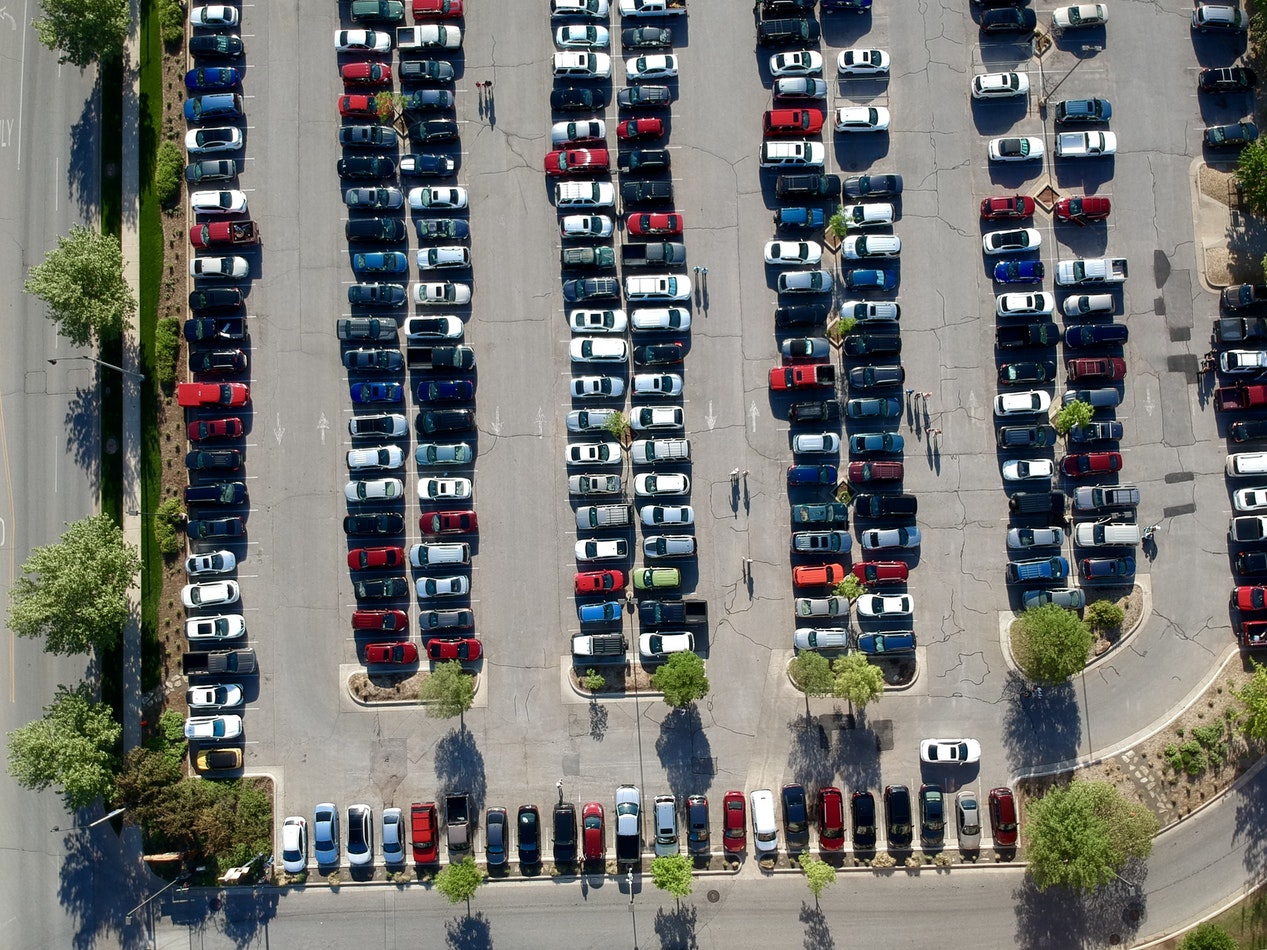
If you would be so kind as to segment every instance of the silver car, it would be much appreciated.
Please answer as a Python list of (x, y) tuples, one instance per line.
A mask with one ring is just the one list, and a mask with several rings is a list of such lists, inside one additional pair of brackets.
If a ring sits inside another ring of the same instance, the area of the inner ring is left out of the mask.
[(841, 650), (847, 647), (847, 631), (843, 628), (822, 628), (802, 627), (796, 629), (794, 633), (794, 648), (798, 650)]
[(798, 617), (841, 616), (848, 616), (850, 609), (850, 600), (846, 597), (834, 596), (823, 598), (797, 598), (794, 603), (795, 607), (795, 612)]

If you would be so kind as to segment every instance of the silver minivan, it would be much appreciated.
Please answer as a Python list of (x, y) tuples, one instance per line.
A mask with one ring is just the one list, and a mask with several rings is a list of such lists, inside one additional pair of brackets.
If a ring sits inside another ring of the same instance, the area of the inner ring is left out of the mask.
[(675, 855), (680, 852), (676, 820), (676, 801), (673, 795), (660, 795), (655, 798), (653, 812), (655, 829), (654, 852), (656, 857)]

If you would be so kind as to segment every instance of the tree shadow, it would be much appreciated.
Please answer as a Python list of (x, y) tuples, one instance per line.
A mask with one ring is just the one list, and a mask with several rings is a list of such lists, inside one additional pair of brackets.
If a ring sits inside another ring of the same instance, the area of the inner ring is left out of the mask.
[(596, 699), (592, 699), (589, 706), (590, 738), (597, 742), (603, 741), (608, 727), (608, 710), (606, 706), (598, 703)]
[(831, 750), (831, 739), (828, 731), (818, 717), (799, 715), (787, 723), (789, 738), (788, 764), (795, 780), (810, 790), (833, 784), (835, 772), (835, 762)]
[(1257, 878), (1267, 866), (1267, 809), (1267, 799), (1262, 792), (1267, 780), (1267, 772), (1259, 772), (1255, 779), (1233, 793), (1239, 798), (1236, 813), (1236, 828), (1234, 840), (1244, 842), (1244, 863), (1247, 871)]
[(819, 906), (811, 906), (803, 901), (798, 918), (805, 926), (805, 931), (803, 945), (806, 950), (832, 950), (835, 946), (829, 925)]
[[(120, 860), (116, 849), (106, 849), (94, 840), (94, 834), (68, 830), (63, 836), (64, 855), (59, 872), (58, 899), (68, 918), (77, 922), (71, 945), (77, 950), (87, 950), (98, 945), (98, 937), (108, 933), (122, 935), (125, 927), (138, 926), (125, 924), (126, 910), (162, 886), (149, 870), (138, 863)], [(82, 810), (74, 814), (76, 823), (89, 820)], [(108, 828), (98, 833), (103, 836), (114, 833)], [(100, 883), (96, 877), (99, 870), (104, 873)]]
[(704, 731), (698, 707), (693, 703), (686, 708), (671, 710), (660, 724), (660, 733), (656, 740), (656, 752), (667, 775), (671, 791), (681, 804), (691, 794), (705, 794), (712, 784), (715, 771), (710, 745)]
[(1040, 698), (1032, 692), (1021, 677), (1013, 672), (1003, 687), (997, 702), (1002, 706), (1003, 740), (1009, 756), (1009, 767), (1015, 770), (1069, 760), (1077, 756), (1082, 734), (1082, 720), (1074, 683), (1070, 682), (1044, 687)]
[(661, 946), (678, 950), (693, 950), (699, 946), (696, 937), (696, 929), (698, 912), (694, 906), (679, 906), (672, 910), (658, 909), (654, 923), (654, 931), (660, 939)]
[(98, 184), (101, 116), (98, 108), (101, 96), (101, 72), (99, 68), (93, 88), (84, 101), (80, 116), (70, 127), (69, 155), (66, 173), (67, 198), (76, 205), (83, 217), (89, 217), (96, 212), (100, 199)]
[(490, 921), (482, 912), (448, 921), (445, 926), (446, 945), (454, 950), (485, 950), (492, 946)]
[[(101, 457), (99, 440), (100, 418), (99, 411), (101, 399), (95, 380), (91, 386), (78, 386), (68, 400), (64, 420), (66, 432), (66, 453), (85, 474), (93, 491), (99, 491), (101, 476)], [(103, 390), (117, 384), (105, 378), (103, 382)], [(86, 362), (81, 365), (91, 374), (96, 369)], [(76, 374), (82, 370), (75, 369)]]
[[(1080, 894), (1063, 887), (1054, 886), (1040, 892), (1029, 877), (1014, 892), (1017, 922), (1014, 944), (1017, 948), (1084, 947), (1111, 945), (1132, 945), (1144, 916), (1144, 903), (1134, 886), (1121, 881), (1115, 881), (1086, 894)], [(1124, 872), (1130, 878), (1139, 881), (1145, 869), (1141, 862), (1130, 862)]]
[(261, 890), (250, 888), (230, 888), (223, 892), (224, 923), (221, 932), (239, 947), (245, 947), (255, 944), (262, 927), (266, 929), (268, 921), (276, 915), (279, 893), (275, 889)]
[(483, 757), (470, 730), (463, 724), (441, 738), (437, 743), (435, 751), (435, 771), (442, 790), (446, 793), (468, 792), (472, 799), (472, 818), (482, 812), (486, 793), (486, 775)]
[(834, 766), (841, 776), (841, 784), (854, 791), (881, 787), (879, 755), (880, 738), (871, 727), (864, 728), (846, 729), (843, 715), (839, 714), (835, 717), (840, 723), (838, 730), (839, 742), (834, 754)]

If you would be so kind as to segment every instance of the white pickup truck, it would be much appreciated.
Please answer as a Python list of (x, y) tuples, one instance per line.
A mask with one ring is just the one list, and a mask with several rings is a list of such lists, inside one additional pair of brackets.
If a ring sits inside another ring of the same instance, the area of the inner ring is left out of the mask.
[(1064, 132), (1057, 135), (1055, 146), (1055, 156), (1062, 158), (1074, 158), (1107, 156), (1115, 154), (1117, 143), (1115, 133), (1107, 131), (1088, 131), (1084, 132)]
[(424, 49), (459, 49), (462, 44), (462, 35), (459, 26), (429, 24), (416, 26), (396, 28), (396, 47), (401, 50)]
[(620, 0), (619, 9), (622, 17), (645, 17), (675, 15), (685, 15), (687, 11), (687, 0)]
[(1126, 258), (1098, 258), (1096, 259), (1083, 259), (1061, 260), (1057, 262), (1055, 282), (1058, 286), (1077, 286), (1091, 284), (1122, 283), (1126, 280), (1128, 271)]

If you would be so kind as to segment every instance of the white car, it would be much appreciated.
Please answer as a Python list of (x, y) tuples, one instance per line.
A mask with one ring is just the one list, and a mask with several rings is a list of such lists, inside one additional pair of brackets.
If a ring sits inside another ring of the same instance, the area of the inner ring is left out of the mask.
[(235, 713), (226, 715), (201, 717), (190, 717), (185, 721), (184, 730), (185, 739), (193, 741), (206, 741), (238, 738), (242, 733), (243, 718)]
[(593, 140), (606, 140), (606, 122), (601, 119), (588, 119), (557, 122), (551, 128), (551, 137), (552, 143), (556, 148), (565, 146), (571, 143)]
[(1052, 12), (1051, 23), (1053, 29), (1062, 29), (1101, 26), (1107, 22), (1107, 8), (1105, 4), (1096, 3), (1094, 4), (1080, 4), (1057, 8)]
[(229, 189), (221, 191), (195, 191), (190, 196), (191, 211), (195, 214), (234, 214), (247, 212), (247, 197), (243, 191), (235, 189)]
[(564, 49), (607, 49), (611, 43), (608, 27), (593, 25), (568, 25), (557, 28), (555, 35), (556, 45)]
[(617, 377), (607, 376), (583, 376), (572, 378), (570, 386), (572, 398), (617, 398), (623, 396), (625, 389), (625, 384), (623, 380)]
[(574, 334), (581, 333), (624, 334), (628, 322), (625, 312), (621, 310), (582, 310), (573, 310), (569, 315), (569, 322), (571, 330)]
[(552, 64), (552, 73), (555, 78), (609, 79), (611, 74), (611, 57), (605, 53), (588, 51), (564, 50), (553, 55)]
[(694, 514), (692, 506), (658, 506), (652, 505), (639, 508), (640, 522), (645, 526), (651, 527), (663, 525), (692, 525), (694, 521)]
[(1033, 293), (1010, 293), (998, 295), (996, 299), (996, 315), (1000, 317), (1027, 315), (1050, 315), (1053, 311), (1055, 304), (1054, 295), (1046, 292), (1037, 292)]
[(246, 629), (244, 617), (238, 614), (229, 614), (195, 618), (186, 621), (185, 629), (186, 637), (192, 641), (212, 641), (236, 639), (245, 635)]
[(181, 596), (182, 602), (186, 608), (194, 608), (227, 605), (238, 602), (241, 596), (238, 582), (230, 580), (199, 583), (185, 585), (182, 589)]
[(1044, 528), (1012, 528), (1007, 531), (1007, 544), (1008, 548), (1024, 549), (1034, 547), (1042, 547), (1059, 546), (1064, 543), (1065, 534), (1062, 528), (1056, 527)]
[(628, 557), (628, 542), (623, 539), (583, 539), (575, 542), (574, 552), (576, 560), (582, 562), (624, 559)]
[(637, 475), (634, 480), (634, 487), (635, 495), (648, 497), (684, 495), (690, 491), (690, 480), (687, 475), (675, 473), (660, 473), (652, 472)]
[(835, 454), (840, 451), (841, 441), (838, 435), (828, 432), (804, 433), (794, 436), (792, 446), (794, 454)]
[(922, 537), (919, 527), (900, 527), (884, 529), (869, 529), (861, 532), (859, 539), (861, 547), (867, 552), (895, 548), (913, 548), (921, 545)]
[(463, 246), (439, 246), (420, 248), (416, 253), (416, 261), (420, 270), (428, 270), (455, 267), (469, 267), (471, 263), (470, 250)]
[(1029, 136), (1021, 137), (1000, 137), (991, 139), (988, 144), (988, 156), (990, 161), (1001, 162), (1010, 162), (1034, 160), (1042, 160), (1044, 153), (1044, 145), (1041, 138)]
[(217, 551), (195, 554), (188, 557), (185, 562), (185, 570), (188, 575), (192, 576), (225, 574), (233, 571), (237, 565), (236, 556), (233, 552), (226, 550)]
[(1051, 404), (1051, 395), (1039, 390), (1002, 393), (994, 398), (994, 415), (1003, 417), (1021, 415), (1029, 415), (1047, 412)]
[(209, 5), (207, 6), (193, 7), (190, 12), (190, 21), (192, 26), (214, 28), (236, 26), (239, 22), (239, 13), (236, 8), (225, 5)]
[(974, 764), (980, 761), (981, 750), (979, 741), (969, 738), (960, 739), (931, 739), (920, 741), (920, 761), (927, 764)]
[(471, 464), (474, 458), (474, 453), (469, 443), (464, 442), (456, 443), (442, 443), (422, 442), (416, 448), (414, 454), (415, 462), (421, 466), (447, 466)]
[(888, 131), (892, 119), (888, 108), (878, 106), (862, 107), (837, 107), (835, 114), (834, 127), (837, 132), (871, 132)]
[(250, 264), (245, 258), (237, 256), (215, 256), (209, 257), (192, 258), (189, 262), (189, 276), (193, 278), (209, 278), (244, 279), (250, 276)]
[(614, 230), (614, 222), (611, 217), (604, 215), (565, 215), (560, 222), (560, 233), (562, 238), (569, 239), (607, 238), (611, 236)]
[(848, 260), (858, 260), (895, 257), (900, 256), (901, 240), (897, 235), (879, 234), (881, 235), (853, 235), (845, 238), (841, 246), (842, 256)]
[(469, 579), (464, 575), (442, 576), (428, 576), (424, 575), (418, 577), (415, 583), (415, 590), (419, 598), (431, 598), (467, 595), (470, 589)]
[(395, 807), (383, 808), (382, 818), (381, 843), (384, 861), (388, 866), (405, 864), (406, 856), (405, 850), (407, 837), (404, 823), (402, 809)]
[(592, 464), (609, 465), (619, 465), (624, 461), (619, 442), (588, 442), (586, 443), (572, 443), (567, 446), (565, 452), (566, 463), (570, 465), (588, 465)]
[(445, 281), (437, 282), (421, 282), (415, 285), (413, 295), (415, 302), (421, 305), (438, 306), (451, 305), (465, 305), (470, 303), (471, 297), (471, 288), (469, 284)]
[(583, 17), (597, 19), (606, 19), (609, 14), (609, 0), (551, 0), (551, 17)]
[(883, 321), (900, 319), (900, 306), (895, 302), (887, 301), (846, 300), (841, 302), (839, 310), (842, 315), (848, 315), (859, 321), (879, 320)]
[(783, 78), (776, 78), (774, 84), (774, 98), (783, 100), (792, 99), (821, 99), (826, 98), (828, 90), (826, 80), (804, 76), (788, 76)]
[(348, 450), (347, 455), (347, 463), (349, 470), (354, 471), (399, 469), (404, 466), (404, 453), (399, 445), (383, 445), (374, 447)]
[(1113, 313), (1116, 309), (1116, 304), (1112, 294), (1077, 294), (1066, 297), (1062, 302), (1062, 310), (1066, 316), (1076, 317), (1094, 313)]
[(855, 48), (841, 51), (838, 55), (837, 62), (837, 70), (839, 75), (875, 75), (888, 73), (890, 69), (890, 56), (886, 51), (877, 49)]
[(385, 435), (394, 438), (403, 437), (408, 431), (408, 421), (403, 414), (396, 413), (385, 413), (366, 416), (356, 416), (349, 420), (348, 425), (350, 437), (377, 437)]
[(673, 332), (690, 330), (691, 318), (689, 311), (684, 308), (671, 307), (669, 308), (647, 308), (635, 309), (632, 313), (630, 319), (632, 330), (636, 332), (653, 332), (658, 331)]
[(958, 850), (970, 852), (980, 849), (982, 818), (976, 793), (970, 789), (963, 789), (956, 794), (955, 805), (957, 841)]
[(850, 204), (841, 206), (839, 212), (843, 217), (846, 227), (850, 229), (883, 226), (887, 226), (893, 223), (895, 215), (894, 207), (891, 203), (883, 202)]
[(683, 428), (683, 410), (679, 407), (636, 407), (631, 410), (629, 420), (631, 428), (637, 431), (676, 430)]
[(678, 76), (678, 61), (676, 55), (670, 54), (652, 54), (628, 59), (626, 63), (626, 76), (628, 81), (635, 81), (651, 79), (671, 78)]
[(1005, 481), (1019, 481), (1036, 480), (1050, 481), (1054, 474), (1054, 463), (1047, 459), (1030, 459), (1026, 460), (1012, 460), (1004, 462), (1002, 466), (1002, 476)]
[(796, 650), (842, 650), (848, 646), (848, 637), (847, 630), (843, 628), (827, 628), (797, 627), (794, 632), (793, 644)]
[(660, 535), (652, 537), (645, 538), (643, 544), (643, 554), (645, 558), (650, 559), (692, 557), (696, 554), (696, 540), (694, 536), (688, 535)]
[(336, 31), (334, 35), (334, 44), (336, 51), (340, 53), (355, 52), (389, 52), (392, 47), (392, 37), (388, 32), (360, 29)]
[(569, 432), (587, 432), (606, 431), (614, 418), (621, 415), (620, 410), (612, 409), (593, 409), (589, 410), (574, 410), (568, 413), (566, 420), (566, 427)]
[(1267, 351), (1261, 350), (1255, 350), (1234, 349), (1222, 352), (1219, 357), (1219, 366), (1222, 373), (1229, 374), (1260, 373), (1267, 369)]
[(909, 594), (882, 595), (876, 594), (864, 594), (857, 599), (856, 603), (859, 616), (881, 618), (907, 616), (913, 613), (913, 597)]
[(769, 62), (770, 72), (774, 78), (793, 77), (807, 77), (821, 75), (824, 63), (823, 58), (817, 51), (807, 50), (781, 52), (771, 56)]
[(437, 315), (439, 316), (416, 317), (410, 318), (406, 324), (406, 337), (414, 337), (420, 340), (456, 340), (462, 338), (464, 331), (464, 325), (458, 317), (450, 315)]
[(468, 208), (469, 198), (467, 188), (460, 186), (421, 186), (410, 189), (408, 193), (408, 200), (411, 210), (454, 210)]
[(1237, 490), (1233, 495), (1234, 507), (1239, 512), (1249, 512), (1267, 509), (1267, 487), (1255, 487)]
[(984, 253), (988, 255), (995, 255), (1013, 252), (1026, 252), (1038, 250), (1041, 246), (1041, 234), (1036, 228), (1021, 228), (990, 232), (983, 236), (982, 243)]
[(282, 834), (283, 870), (289, 874), (298, 874), (306, 871), (308, 854), (307, 839), (307, 828), (305, 818), (291, 815), (284, 820)]
[(629, 276), (625, 278), (624, 290), (627, 300), (689, 300), (692, 292), (692, 284), (690, 279), (683, 275), (663, 274), (665, 275)]
[(640, 373), (634, 375), (632, 382), (634, 396), (661, 396), (670, 397), (680, 395), (683, 388), (683, 381), (680, 375), (672, 373), (657, 374), (649, 373)]
[(234, 127), (214, 127), (188, 130), (185, 137), (185, 148), (191, 154), (206, 154), (225, 151), (235, 151), (242, 148), (243, 138), (241, 130)]
[(766, 243), (764, 251), (765, 263), (773, 265), (817, 265), (821, 262), (822, 254), (822, 247), (815, 241), (771, 241)]
[(210, 709), (234, 707), (242, 704), (244, 697), (244, 693), (240, 685), (233, 684), (213, 684), (215, 685), (193, 686), (187, 692), (187, 705), (192, 709)]
[(404, 486), (402, 480), (395, 478), (384, 478), (359, 481), (349, 481), (345, 486), (345, 498), (352, 502), (394, 500), (404, 497)]
[(441, 478), (420, 479), (418, 487), (418, 496), (421, 501), (442, 501), (465, 500), (470, 498), (472, 493), (472, 483), (469, 478), (461, 477)]
[(978, 73), (972, 80), (971, 93), (973, 99), (1006, 98), (1026, 95), (1029, 90), (1028, 74), (1021, 72)]
[(610, 337), (575, 337), (570, 341), (569, 352), (572, 362), (625, 362), (628, 358), (628, 345), (624, 340)]
[(656, 658), (682, 652), (690, 652), (694, 650), (694, 639), (692, 634), (688, 632), (667, 632), (663, 633), (649, 633), (641, 634), (639, 638), (639, 648), (641, 656), (648, 658)]
[(831, 596), (822, 598), (796, 598), (794, 602), (794, 611), (798, 617), (848, 616), (850, 609), (850, 602), (847, 597), (837, 596)]
[(582, 474), (569, 476), (568, 482), (570, 494), (579, 495), (612, 495), (621, 493), (622, 483), (620, 475), (600, 475)]
[(779, 275), (776, 283), (777, 291), (781, 293), (831, 293), (834, 283), (833, 278), (830, 272), (824, 269), (786, 272)]

